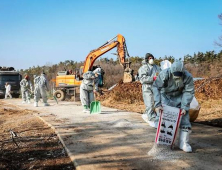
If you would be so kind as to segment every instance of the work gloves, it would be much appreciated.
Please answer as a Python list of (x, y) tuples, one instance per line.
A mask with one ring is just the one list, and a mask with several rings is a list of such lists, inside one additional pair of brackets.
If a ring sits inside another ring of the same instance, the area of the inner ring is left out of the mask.
[(163, 107), (162, 106), (158, 106), (160, 107), (155, 108), (155, 113), (156, 111), (157, 115), (160, 115), (160, 111), (163, 111)]
[(182, 109), (181, 114), (184, 115), (186, 114), (186, 110)]
[(154, 81), (158, 78), (157, 77), (159, 74), (157, 71), (153, 77), (153, 81)]

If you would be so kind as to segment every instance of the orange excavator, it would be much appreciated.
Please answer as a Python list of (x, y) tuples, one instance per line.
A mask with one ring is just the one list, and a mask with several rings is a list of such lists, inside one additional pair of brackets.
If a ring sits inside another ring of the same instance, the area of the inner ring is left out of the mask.
[[(62, 71), (58, 72), (58, 73), (55, 80), (53, 80), (55, 83), (55, 89), (54, 96), (59, 100), (65, 100), (66, 96), (73, 96), (75, 97), (79, 92), (79, 87), (81, 83), (82, 77), (82, 75), (88, 71), (93, 71), (93, 65), (97, 58), (98, 58), (109, 51), (116, 47), (117, 47), (117, 55), (119, 59), (121, 65), (123, 66), (124, 72), (123, 82), (125, 83), (134, 81), (133, 80), (133, 74), (132, 76), (133, 71), (130, 67), (129, 57), (130, 57), (128, 53), (127, 48), (125, 41), (125, 39), (122, 35), (118, 34), (118, 35), (108, 41), (104, 44), (98, 48), (91, 51), (87, 56), (84, 63), (84, 66), (74, 72), (74, 75), (69, 75), (71, 74), (67, 71)], [(128, 57), (128, 61), (126, 61), (127, 56)]]

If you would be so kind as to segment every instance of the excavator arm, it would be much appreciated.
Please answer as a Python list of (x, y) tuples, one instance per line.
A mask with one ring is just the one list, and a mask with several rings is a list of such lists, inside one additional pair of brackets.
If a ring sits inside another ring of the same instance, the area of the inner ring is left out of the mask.
[(130, 56), (128, 54), (125, 42), (125, 38), (122, 35), (118, 34), (117, 36), (108, 41), (104, 44), (98, 48), (94, 50), (92, 50), (87, 56), (84, 65), (83, 69), (83, 73), (88, 72), (86, 71), (91, 70), (92, 67), (97, 58), (98, 58), (109, 51), (116, 47), (117, 47), (117, 51), (120, 63), (124, 68), (128, 66), (125, 65), (129, 62), (126, 62), (126, 55)]
[(123, 66), (124, 70), (124, 75), (123, 82), (132, 82), (133, 80), (132, 70), (130, 68), (130, 62), (127, 62), (126, 60), (126, 56), (130, 57), (129, 56), (125, 42), (125, 38), (122, 35), (118, 34), (117, 36), (108, 41), (97, 49), (93, 50), (88, 54), (84, 63), (83, 69), (83, 73), (84, 73), (92, 69), (93, 65), (97, 58), (98, 58), (109, 51), (116, 47), (117, 47), (117, 54), (119, 58), (120, 64)]

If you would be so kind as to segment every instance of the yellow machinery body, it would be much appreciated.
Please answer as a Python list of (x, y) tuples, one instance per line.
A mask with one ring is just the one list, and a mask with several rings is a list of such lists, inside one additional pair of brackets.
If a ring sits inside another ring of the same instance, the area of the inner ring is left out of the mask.
[(80, 86), (81, 82), (79, 79), (79, 81), (77, 80), (75, 75), (58, 75), (56, 78), (56, 87), (71, 87)]

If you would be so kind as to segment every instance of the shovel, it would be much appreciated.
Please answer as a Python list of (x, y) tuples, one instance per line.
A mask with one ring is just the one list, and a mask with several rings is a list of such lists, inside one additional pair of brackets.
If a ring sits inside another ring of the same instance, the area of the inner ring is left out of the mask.
[(96, 101), (96, 98), (94, 94), (95, 101), (91, 102), (90, 107), (90, 114), (100, 114), (101, 112), (101, 105), (99, 101)]

